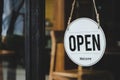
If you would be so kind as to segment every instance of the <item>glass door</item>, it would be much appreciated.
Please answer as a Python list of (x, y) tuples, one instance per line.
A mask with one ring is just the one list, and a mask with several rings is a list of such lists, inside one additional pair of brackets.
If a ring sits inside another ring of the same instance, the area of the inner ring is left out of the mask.
[(0, 3), (0, 26), (1, 24), (0, 31), (1, 35), (0, 38), (0, 80), (45, 80), (44, 66), (43, 64), (45, 60), (44, 47), (44, 0), (8, 0), (1, 0)]
[(8, 0), (10, 1), (5, 0), (1, 0), (0, 3), (0, 26), (1, 24), (0, 31), (0, 80), (25, 80), (26, 78), (25, 73), (26, 75), (25, 64), (25, 45), (24, 41), (25, 41), (24, 33), (24, 29), (25, 25), (24, 26), (25, 20), (25, 1), (23, 0), (16, 1), (14, 0)]

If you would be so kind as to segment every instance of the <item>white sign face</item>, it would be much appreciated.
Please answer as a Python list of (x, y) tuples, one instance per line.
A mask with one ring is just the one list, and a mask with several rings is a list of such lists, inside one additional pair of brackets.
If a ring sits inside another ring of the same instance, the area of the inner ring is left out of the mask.
[(77, 19), (70, 23), (65, 32), (64, 38), (64, 42), (65, 50), (69, 58), (75, 63), (81, 66), (91, 66), (97, 63), (102, 57), (105, 51), (106, 45), (106, 41), (104, 33), (102, 29), (96, 22), (91, 19), (87, 18), (80, 18), (78, 19)]

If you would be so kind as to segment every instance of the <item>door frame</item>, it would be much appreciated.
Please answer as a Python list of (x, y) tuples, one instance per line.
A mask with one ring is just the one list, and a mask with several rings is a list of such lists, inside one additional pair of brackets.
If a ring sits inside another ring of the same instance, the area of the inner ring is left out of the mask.
[(45, 0), (25, 0), (26, 13), (25, 16), (25, 64), (26, 76), (26, 80), (45, 80), (45, 76), (44, 63), (43, 65), (45, 58), (44, 52), (45, 48), (44, 50), (45, 46), (44, 44), (45, 34), (45, 23), (44, 25), (45, 21)]

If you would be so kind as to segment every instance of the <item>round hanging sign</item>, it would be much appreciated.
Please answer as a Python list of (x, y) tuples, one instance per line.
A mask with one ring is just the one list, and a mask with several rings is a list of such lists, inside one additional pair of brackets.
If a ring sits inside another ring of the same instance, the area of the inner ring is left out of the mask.
[(75, 20), (69, 24), (65, 32), (64, 38), (64, 42), (65, 50), (69, 58), (75, 63), (81, 66), (91, 66), (97, 63), (102, 57), (105, 51), (106, 45), (106, 41), (104, 33), (102, 29), (94, 20), (87, 18), (79, 18)]

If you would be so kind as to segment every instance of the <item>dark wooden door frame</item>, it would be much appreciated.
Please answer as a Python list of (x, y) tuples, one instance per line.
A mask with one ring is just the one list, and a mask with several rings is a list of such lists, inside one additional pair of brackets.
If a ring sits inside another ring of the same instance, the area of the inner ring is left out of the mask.
[(45, 18), (44, 20), (45, 16), (45, 6), (44, 8), (45, 4), (45, 0), (25, 0), (26, 9), (25, 22), (25, 60), (26, 66), (25, 64), (26, 70), (26, 80), (45, 80), (45, 76), (44, 63), (45, 59), (44, 48), (45, 48), (44, 43), (45, 39), (44, 41), (45, 35), (45, 23), (44, 25)]

